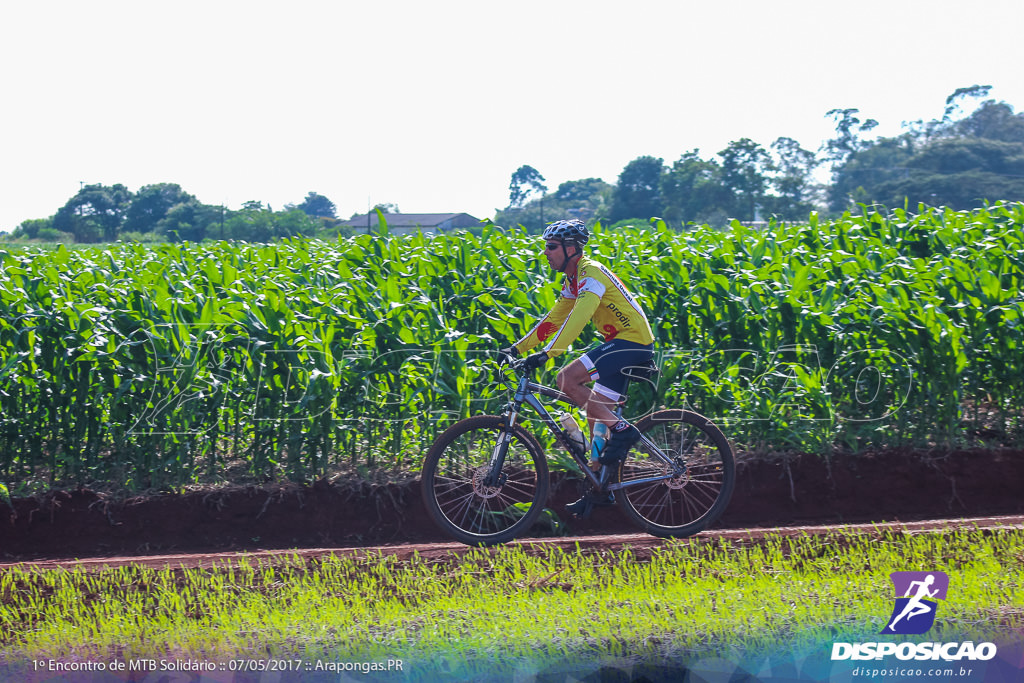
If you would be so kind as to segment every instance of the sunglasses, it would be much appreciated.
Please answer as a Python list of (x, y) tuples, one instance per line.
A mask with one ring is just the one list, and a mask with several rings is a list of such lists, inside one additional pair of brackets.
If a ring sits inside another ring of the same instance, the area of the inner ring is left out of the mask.
[(546, 246), (546, 251), (554, 251), (558, 249), (561, 245), (560, 243), (547, 243)]

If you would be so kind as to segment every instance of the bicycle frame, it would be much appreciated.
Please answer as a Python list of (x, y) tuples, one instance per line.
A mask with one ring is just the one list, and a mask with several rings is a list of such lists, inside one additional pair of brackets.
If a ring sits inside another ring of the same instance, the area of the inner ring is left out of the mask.
[[(424, 459), (421, 486), (426, 512), (443, 529), (459, 541), (474, 546), (501, 544), (530, 533), (545, 514), (553, 484), (550, 462), (560, 444), (581, 474), (570, 474), (572, 487), (582, 484), (582, 498), (569, 506), (567, 511), (583, 519), (595, 505), (616, 503), (625, 516), (651, 535), (662, 537), (687, 537), (703, 530), (720, 517), (735, 488), (735, 456), (726, 436), (707, 418), (690, 410), (666, 408), (659, 399), (658, 386), (653, 380), (655, 407), (636, 422), (640, 437), (625, 461), (592, 469), (591, 452), (581, 440), (569, 441), (577, 429), (558, 413), (567, 409), (578, 421), (580, 409), (570, 397), (578, 396), (576, 391), (563, 392), (538, 383), (531, 363), (504, 356), (496, 372), (504, 389), (487, 393), (488, 399), (498, 399), (500, 408), (462, 419), (446, 429), (432, 444)], [(621, 369), (626, 380), (651, 380), (659, 375), (654, 362)], [(537, 416), (551, 435), (538, 442)], [(624, 401), (608, 405), (621, 417), (624, 412)], [(613, 455), (625, 450), (615, 447), (616, 434), (612, 436)], [(623, 395), (628, 387), (614, 386)]]
[[(511, 436), (511, 430), (515, 426), (523, 404), (529, 405), (561, 443), (593, 486), (610, 491), (670, 479), (677, 475), (677, 464), (643, 434), (640, 440), (650, 451), (672, 469), (672, 473), (624, 482), (618, 482), (608, 485), (587, 464), (586, 454), (570, 441), (567, 433), (549, 412), (538, 396), (543, 396), (574, 408), (579, 408), (569, 396), (560, 391), (532, 381), (525, 374), (518, 377), (518, 385), (511, 402), (507, 404), (503, 415), (505, 419), (504, 430), (495, 447), (491, 462), (491, 471), (487, 478), (487, 485), (493, 486), (500, 485), (499, 477)], [(621, 402), (613, 412), (621, 418), (622, 406)], [(602, 473), (607, 468), (602, 467)]]

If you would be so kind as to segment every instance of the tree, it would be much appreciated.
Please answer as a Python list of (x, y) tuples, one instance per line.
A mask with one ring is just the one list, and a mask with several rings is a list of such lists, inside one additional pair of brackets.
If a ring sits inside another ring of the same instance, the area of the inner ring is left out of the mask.
[(315, 192), (310, 191), (307, 195), (303, 202), (299, 204), (296, 208), (311, 217), (335, 218), (337, 217), (335, 204), (328, 198)]
[(225, 222), (226, 238), (254, 242), (266, 242), (274, 238), (273, 212), (259, 201), (249, 201), (244, 203), (239, 211), (232, 212)]
[(831, 109), (825, 116), (834, 118), (836, 125), (836, 137), (824, 143), (820, 149), (825, 152), (825, 160), (831, 163), (833, 182), (827, 194), (829, 206), (833, 211), (840, 211), (844, 209), (847, 202), (852, 195), (838, 175), (855, 154), (867, 148), (870, 144), (863, 141), (860, 135), (876, 128), (879, 123), (872, 118), (862, 122), (856, 115), (860, 110), (853, 108), (847, 109)]
[(913, 137), (908, 134), (894, 138), (881, 138), (870, 145), (850, 156), (845, 163), (835, 169), (832, 174), (832, 182), (827, 191), (829, 209), (834, 212), (840, 212), (857, 203), (870, 203), (882, 201), (882, 197), (876, 190), (881, 184), (907, 177), (909, 170), (908, 164), (915, 152), (915, 143)]
[(545, 198), (549, 205), (549, 215), (559, 214), (576, 218), (589, 222), (607, 219), (610, 214), (611, 205), (615, 190), (614, 186), (600, 179), (594, 177), (577, 180), (562, 182), (554, 194)]
[(112, 242), (116, 240), (132, 198), (131, 192), (123, 185), (105, 186), (101, 184), (86, 185), (55, 214), (53, 227), (62, 232), (72, 233), (76, 242), (98, 242), (102, 240)]
[(302, 236), (314, 236), (319, 228), (316, 218), (297, 208), (296, 208), (273, 214), (273, 221), (272, 236), (276, 238)]
[(833, 168), (833, 183), (830, 189), (830, 208), (837, 212), (844, 209), (852, 202), (864, 203), (877, 202), (891, 206), (909, 204), (943, 205), (956, 209), (975, 208), (987, 200), (1024, 200), (1024, 115), (1014, 113), (1012, 107), (1004, 102), (986, 101), (965, 118), (955, 119), (954, 115), (963, 112), (960, 102), (967, 97), (984, 97), (990, 86), (972, 86), (958, 89), (947, 98), (942, 118), (926, 122), (916, 122), (904, 135), (856, 144), (844, 161)]
[(176, 242), (188, 241), (193, 242), (198, 242), (211, 235), (215, 235), (221, 238), (225, 237), (223, 226), (226, 212), (223, 207), (207, 205), (203, 204), (193, 197), (189, 196), (185, 201), (170, 208), (166, 214), (156, 225), (156, 232), (164, 235), (169, 241)]
[(812, 172), (820, 163), (814, 153), (801, 147), (797, 141), (788, 137), (780, 137), (772, 143), (771, 148), (774, 153), (774, 166), (776, 173), (771, 179), (771, 185), (777, 194), (769, 207), (773, 213), (786, 220), (805, 218), (813, 208), (812, 201), (817, 189), (812, 180)]
[(683, 154), (661, 178), (661, 194), (664, 204), (664, 218), (673, 223), (693, 222), (723, 225), (728, 214), (729, 194), (722, 184), (720, 165), (713, 160), (700, 159), (698, 148)]
[(989, 100), (983, 103), (969, 116), (962, 120), (955, 123), (954, 130), (957, 135), (976, 137), (1009, 142), (1024, 143), (1024, 113), (1015, 114), (1012, 107), (1008, 103)]
[(988, 85), (976, 85), (958, 88), (946, 98), (946, 106), (943, 117), (943, 121), (947, 122), (953, 120), (953, 114), (963, 111), (960, 106), (960, 101), (968, 97), (977, 98), (987, 96), (992, 86)]
[(860, 110), (852, 108), (848, 109), (831, 109), (825, 116), (832, 117), (836, 122), (836, 137), (824, 143), (822, 149), (826, 154), (825, 159), (832, 163), (833, 169), (845, 163), (851, 155), (865, 147), (865, 143), (861, 140), (860, 135), (874, 129), (879, 123), (872, 118), (862, 122), (856, 115)]
[(1024, 201), (1024, 114), (1015, 114), (1010, 103), (985, 100), (968, 116), (956, 119), (966, 111), (962, 103), (969, 97), (978, 98), (988, 95), (989, 85), (975, 85), (965, 88), (958, 88), (946, 98), (942, 117), (928, 122), (914, 122), (902, 135), (849, 145), (853, 150), (833, 171), (833, 183), (829, 189), (829, 208), (839, 212), (851, 204), (876, 202), (892, 206), (923, 204), (969, 210), (982, 205), (986, 201)]
[(904, 173), (877, 184), (872, 190), (872, 195), (878, 201), (891, 205), (924, 203), (930, 205), (942, 205), (958, 210), (974, 209), (986, 200), (1024, 200), (1024, 144), (974, 137), (961, 137), (935, 141), (907, 160)]
[(146, 233), (155, 231), (159, 222), (164, 219), (171, 208), (180, 204), (195, 201), (195, 197), (183, 191), (179, 184), (171, 183), (160, 183), (144, 186), (135, 193), (127, 210), (122, 230)]
[(727, 148), (717, 154), (722, 158), (721, 169), (721, 177), (723, 185), (731, 192), (733, 216), (751, 220), (756, 218), (759, 207), (764, 207), (766, 203), (766, 193), (768, 185), (768, 174), (773, 168), (770, 156), (761, 145), (748, 138), (742, 138), (737, 141), (730, 142)]
[(560, 218), (578, 218), (590, 223), (596, 220), (605, 221), (609, 214), (614, 187), (598, 178), (564, 181), (554, 193), (537, 196), (517, 208), (509, 207), (503, 210), (497, 210), (494, 219), (495, 224), (506, 226), (520, 224), (532, 233), (540, 232), (546, 224), (544, 216)]
[[(958, 88), (946, 98), (945, 107), (942, 118), (925, 122), (920, 120), (904, 126), (917, 144), (922, 145), (937, 139), (962, 135), (978, 135), (989, 138), (990, 133), (979, 130), (971, 130), (984, 121), (979, 128), (987, 128), (993, 113), (996, 119), (1006, 111), (999, 112), (1000, 104), (990, 100), (980, 106), (976, 112), (966, 119), (954, 117), (958, 114), (962, 115), (964, 111), (962, 103), (966, 98), (979, 98), (987, 95), (992, 86), (973, 85), (973, 86)], [(988, 105), (995, 105), (991, 110)]]
[(544, 177), (534, 168), (528, 165), (522, 165), (512, 175), (509, 188), (510, 192), (510, 208), (522, 208), (529, 197), (535, 194), (543, 195), (547, 190)]
[(17, 239), (21, 238), (34, 239), (45, 238), (48, 234), (56, 232), (53, 228), (53, 217), (42, 219), (29, 219), (24, 221), (15, 229), (11, 235), (12, 238)]
[(663, 159), (650, 156), (641, 156), (629, 162), (620, 173), (613, 198), (610, 220), (614, 222), (631, 218), (649, 218), (663, 215), (664, 209), (661, 194), (661, 179), (665, 169)]
[(373, 208), (370, 213), (378, 210), (382, 213), (387, 214), (397, 214), (401, 213), (399, 206), (395, 203), (391, 202), (382, 202), (376, 204)]
[(554, 195), (554, 199), (562, 201), (584, 203), (592, 201), (594, 197), (606, 192), (613, 187), (599, 178), (587, 178), (583, 179), (567, 181), (560, 184)]

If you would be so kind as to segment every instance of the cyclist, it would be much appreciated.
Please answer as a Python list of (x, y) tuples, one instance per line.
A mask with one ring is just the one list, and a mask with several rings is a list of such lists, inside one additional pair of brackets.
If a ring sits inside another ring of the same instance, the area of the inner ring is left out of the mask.
[[(556, 378), (559, 389), (585, 410), (592, 432), (597, 423), (605, 424), (611, 433), (599, 458), (601, 464), (613, 467), (626, 457), (631, 447), (640, 437), (639, 431), (630, 423), (615, 416), (611, 409), (626, 396), (622, 394), (627, 378), (622, 372), (624, 367), (648, 364), (653, 358), (653, 334), (642, 308), (620, 279), (605, 266), (592, 259), (583, 249), (591, 235), (582, 220), (559, 220), (547, 226), (542, 234), (545, 244), (545, 255), (551, 268), (564, 274), (560, 298), (551, 310), (529, 333), (502, 352), (516, 358), (542, 343), (544, 349), (528, 356), (523, 364), (530, 370), (540, 367), (548, 360), (564, 353), (590, 320), (605, 339), (560, 370)], [(588, 515), (592, 505), (609, 505), (615, 502), (613, 495), (609, 492), (582, 498), (566, 507), (571, 513), (582, 517)]]

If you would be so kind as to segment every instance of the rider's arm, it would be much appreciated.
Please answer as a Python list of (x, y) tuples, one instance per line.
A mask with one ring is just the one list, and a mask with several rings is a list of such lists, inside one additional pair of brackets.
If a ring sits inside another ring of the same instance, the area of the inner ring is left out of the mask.
[(525, 336), (513, 345), (521, 355), (525, 355), (527, 351), (550, 338), (561, 327), (572, 311), (575, 299), (563, 297), (558, 299), (548, 314)]
[(589, 291), (583, 293), (575, 300), (570, 313), (563, 323), (554, 333), (544, 348), (550, 359), (565, 352), (570, 344), (576, 339), (593, 316), (602, 298), (597, 294)]

